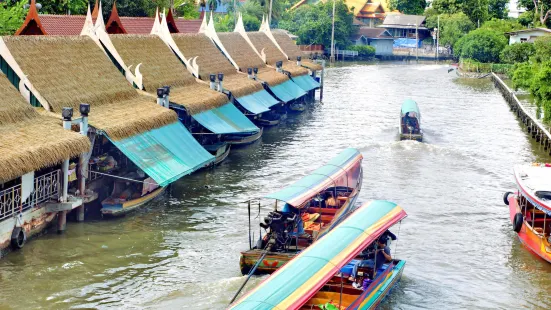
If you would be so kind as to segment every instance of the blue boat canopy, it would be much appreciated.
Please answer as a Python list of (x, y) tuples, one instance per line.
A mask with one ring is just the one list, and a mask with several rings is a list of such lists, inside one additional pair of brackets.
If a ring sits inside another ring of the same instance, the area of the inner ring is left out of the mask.
[(305, 91), (307, 91), (307, 92), (320, 87), (320, 83), (313, 79), (311, 76), (307, 75), (300, 75), (302, 76), (298, 76), (292, 77), (293, 82), (295, 83), (301, 88)]
[(236, 99), (245, 109), (254, 114), (258, 114), (263, 113), (269, 111), (272, 106), (276, 105), (279, 101), (269, 94), (266, 90), (262, 89), (262, 90), (256, 92), (249, 95), (237, 98)]
[(260, 129), (256, 126), (242, 113), (231, 103), (229, 103), (220, 107), (198, 113), (191, 116), (203, 126), (212, 132), (218, 134), (250, 133), (258, 132)]
[(313, 172), (294, 183), (274, 193), (265, 196), (265, 198), (269, 198), (283, 201), (295, 207), (299, 208), (306, 202), (319, 193), (329, 187), (338, 186), (355, 187), (361, 175), (361, 162), (363, 157), (357, 149), (351, 148), (347, 148), (325, 165), (317, 169)]
[(281, 101), (288, 102), (306, 95), (306, 92), (291, 80), (289, 80), (275, 86), (269, 86), (270, 89)]
[(128, 157), (133, 162), (161, 186), (166, 186), (185, 175), (189, 174), (209, 163), (214, 161), (214, 157), (200, 145), (180, 122), (176, 122), (171, 124), (117, 141), (113, 140), (108, 137), (112, 143)]
[(323, 287), (337, 273), (350, 261), (376, 240), (388, 229), (406, 217), (407, 213), (400, 207), (393, 202), (378, 200), (365, 203), (341, 223), (332, 230), (322, 239), (318, 240), (278, 270), (263, 282), (254, 288), (232, 305), (229, 309), (299, 309)]
[(401, 108), (401, 113), (404, 114), (408, 112), (414, 112), (419, 115), (420, 115), (419, 109), (417, 103), (414, 101), (410, 99), (408, 99), (404, 101)]

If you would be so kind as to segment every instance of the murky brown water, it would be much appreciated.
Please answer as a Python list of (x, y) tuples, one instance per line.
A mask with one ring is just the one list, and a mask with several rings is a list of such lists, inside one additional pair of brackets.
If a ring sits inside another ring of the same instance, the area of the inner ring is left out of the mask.
[[(243, 280), (238, 267), (239, 251), (247, 248), (247, 210), (242, 201), (273, 190), (306, 174), (348, 146), (359, 148), (364, 156), (364, 182), (359, 202), (369, 199), (388, 199), (400, 203), (410, 215), (401, 225), (397, 256), (408, 261), (401, 284), (383, 305), (384, 309), (516, 309), (520, 308), (551, 309), (551, 266), (524, 250), (515, 237), (508, 219), (508, 211), (502, 201), (502, 193), (513, 188), (512, 165), (523, 162), (549, 159), (525, 134), (496, 89), (487, 80), (460, 80), (443, 65), (379, 65), (351, 65), (328, 70), (324, 101), (303, 114), (289, 119), (286, 124), (266, 131), (261, 143), (243, 149), (233, 150), (228, 160), (215, 170), (195, 174), (176, 183), (164, 200), (153, 202), (144, 209), (122, 219), (69, 224), (67, 233), (61, 236), (51, 233), (28, 243), (22, 251), (13, 253), (0, 260), (0, 308), (102, 308), (223, 309)], [(407, 97), (420, 103), (426, 142), (397, 142), (397, 129), (400, 104)]]

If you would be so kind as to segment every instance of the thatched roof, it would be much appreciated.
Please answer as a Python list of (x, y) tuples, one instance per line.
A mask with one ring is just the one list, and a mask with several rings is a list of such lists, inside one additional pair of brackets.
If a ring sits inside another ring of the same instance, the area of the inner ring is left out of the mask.
[(225, 73), (224, 82), (223, 81), (224, 88), (231, 91), (234, 97), (241, 97), (263, 89), (262, 85), (258, 82), (250, 79), (246, 75), (237, 73), (236, 69), (209, 38), (203, 34), (174, 34), (173, 39), (186, 58), (198, 57), (196, 61), (199, 67), (200, 78), (205, 81), (209, 81), (209, 74)]
[(308, 69), (305, 68), (301, 66), (299, 66), (295, 63), (290, 61), (283, 61), (283, 67), (282, 65), (283, 70), (287, 71), (291, 73), (291, 76), (297, 76), (304, 75), (309, 73)]
[(306, 67), (312, 70), (319, 71), (319, 70), (323, 70), (323, 66), (321, 64), (310, 62), (311, 61), (302, 60), (301, 62), (302, 66)]
[(28, 104), (3, 74), (0, 73), (0, 182), (8, 181), (32, 171), (55, 165), (66, 159), (75, 157), (91, 148), (88, 138), (77, 133), (65, 130), (51, 118), (40, 115)]
[(304, 54), (300, 49), (284, 31), (280, 30), (272, 30), (271, 32), (278, 43), (279, 45), (287, 55), (291, 61), (296, 61), (298, 56), (304, 56)]
[(206, 85), (196, 83), (196, 85), (188, 85), (171, 90), (170, 97), (171, 102), (184, 106), (190, 115), (196, 114), (200, 112), (219, 107), (229, 102), (228, 98), (225, 94), (212, 90)]
[(126, 65), (135, 65), (142, 63), (140, 70), (143, 76), (145, 89), (150, 93), (156, 93), (156, 89), (163, 86), (171, 86), (170, 101), (182, 105), (192, 114), (218, 107), (228, 102), (227, 96), (219, 92), (210, 89), (208, 85), (197, 83), (195, 79), (173, 53), (170, 49), (159, 37), (152, 35), (111, 35), (110, 37), (113, 44)]
[(156, 92), (157, 88), (164, 86), (176, 87), (195, 83), (195, 80), (169, 48), (158, 36), (152, 35), (135, 35), (123, 34), (121, 35), (109, 35), (112, 43), (126, 65), (134, 68), (140, 63), (142, 63), (140, 70), (143, 76), (143, 82), (147, 92)]
[(89, 103), (91, 107), (90, 118), (90, 124), (98, 129), (106, 131), (112, 139), (120, 139), (161, 126), (177, 119), (176, 114), (155, 104), (155, 99), (140, 96), (120, 73), (100, 48), (95, 44), (91, 38), (84, 36), (18, 36), (16, 37), (2, 37), (8, 48), (34, 87), (49, 104), (52, 112), (60, 115), (61, 109), (65, 107), (73, 107), (77, 112), (80, 103)]
[(263, 48), (266, 56), (266, 60), (267, 64), (271, 65), (275, 65), (276, 61), (283, 61), (288, 59), (285, 56), (264, 32), (248, 32), (247, 35), (252, 43), (260, 53)]
[(261, 68), (266, 66), (262, 60), (255, 52), (245, 39), (239, 33), (235, 32), (229, 32), (225, 33), (217, 33), (220, 40), (232, 58), (237, 64), (242, 72), (246, 72), (248, 67), (256, 67)]
[(266, 82), (271, 86), (275, 86), (289, 80), (289, 79), (286, 74), (278, 73), (275, 69), (271, 68), (265, 67), (261, 69), (259, 69), (258, 75), (257, 73), (258, 78)]
[(236, 69), (230, 62), (214, 44), (205, 34), (172, 34), (173, 39), (186, 58), (193, 58), (198, 56), (197, 63), (199, 66), (199, 73), (202, 80), (209, 81), (209, 74), (223, 73), (226, 75), (235, 73)]
[(236, 98), (248, 95), (263, 89), (262, 83), (248, 78), (248, 76), (240, 73), (241, 74), (233, 74), (228, 76), (224, 78), (224, 82), (223, 83), (224, 89), (230, 90), (232, 94)]

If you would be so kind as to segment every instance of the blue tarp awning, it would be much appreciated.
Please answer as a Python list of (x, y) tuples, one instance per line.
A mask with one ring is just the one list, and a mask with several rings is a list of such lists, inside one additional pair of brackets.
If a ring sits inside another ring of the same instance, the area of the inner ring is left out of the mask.
[[(236, 98), (236, 99), (242, 107), (253, 114), (258, 114), (262, 113), (267, 112), (270, 110), (268, 106), (267, 108), (260, 100), (259, 101), (256, 95), (257, 94), (256, 92), (242, 97)], [(261, 90), (264, 91), (265, 93), (265, 90)]]
[(260, 129), (256, 126), (241, 112), (231, 103), (228, 103), (220, 107), (198, 113), (191, 116), (203, 126), (212, 132), (218, 134), (228, 134), (254, 132), (258, 132)]
[(139, 134), (117, 141), (109, 139), (120, 150), (134, 163), (161, 186), (165, 186), (213, 161), (215, 158), (200, 145), (180, 122), (176, 122), (171, 124)]
[(275, 98), (265, 90), (264, 89), (262, 90), (257, 92), (253, 94), (258, 101), (268, 108), (270, 108), (280, 102), (279, 100)]
[(281, 101), (288, 102), (306, 95), (305, 91), (300, 88), (297, 84), (290, 80), (286, 81), (286, 82), (279, 84), (275, 86), (270, 86), (270, 89)]
[(398, 39), (394, 39), (394, 42), (393, 47), (416, 48), (414, 47), (418, 46), (416, 47), (421, 47), (421, 40), (412, 39), (408, 38), (396, 38)]
[(305, 91), (310, 91), (312, 90), (320, 87), (320, 83), (318, 82), (308, 75), (302, 75), (300, 76), (292, 77), (293, 82), (295, 83), (301, 88)]

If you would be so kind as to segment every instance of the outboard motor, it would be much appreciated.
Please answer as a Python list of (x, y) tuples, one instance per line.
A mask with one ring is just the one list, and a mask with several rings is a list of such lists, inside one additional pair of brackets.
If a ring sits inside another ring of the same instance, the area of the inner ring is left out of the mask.
[(268, 241), (267, 250), (273, 252), (284, 250), (286, 245), (290, 242), (289, 233), (293, 231), (294, 227), (294, 223), (297, 215), (295, 213), (291, 216), (287, 213), (277, 212), (279, 211), (273, 211), (268, 214), (264, 219), (264, 223), (260, 223), (260, 226), (266, 230), (268, 235)]

